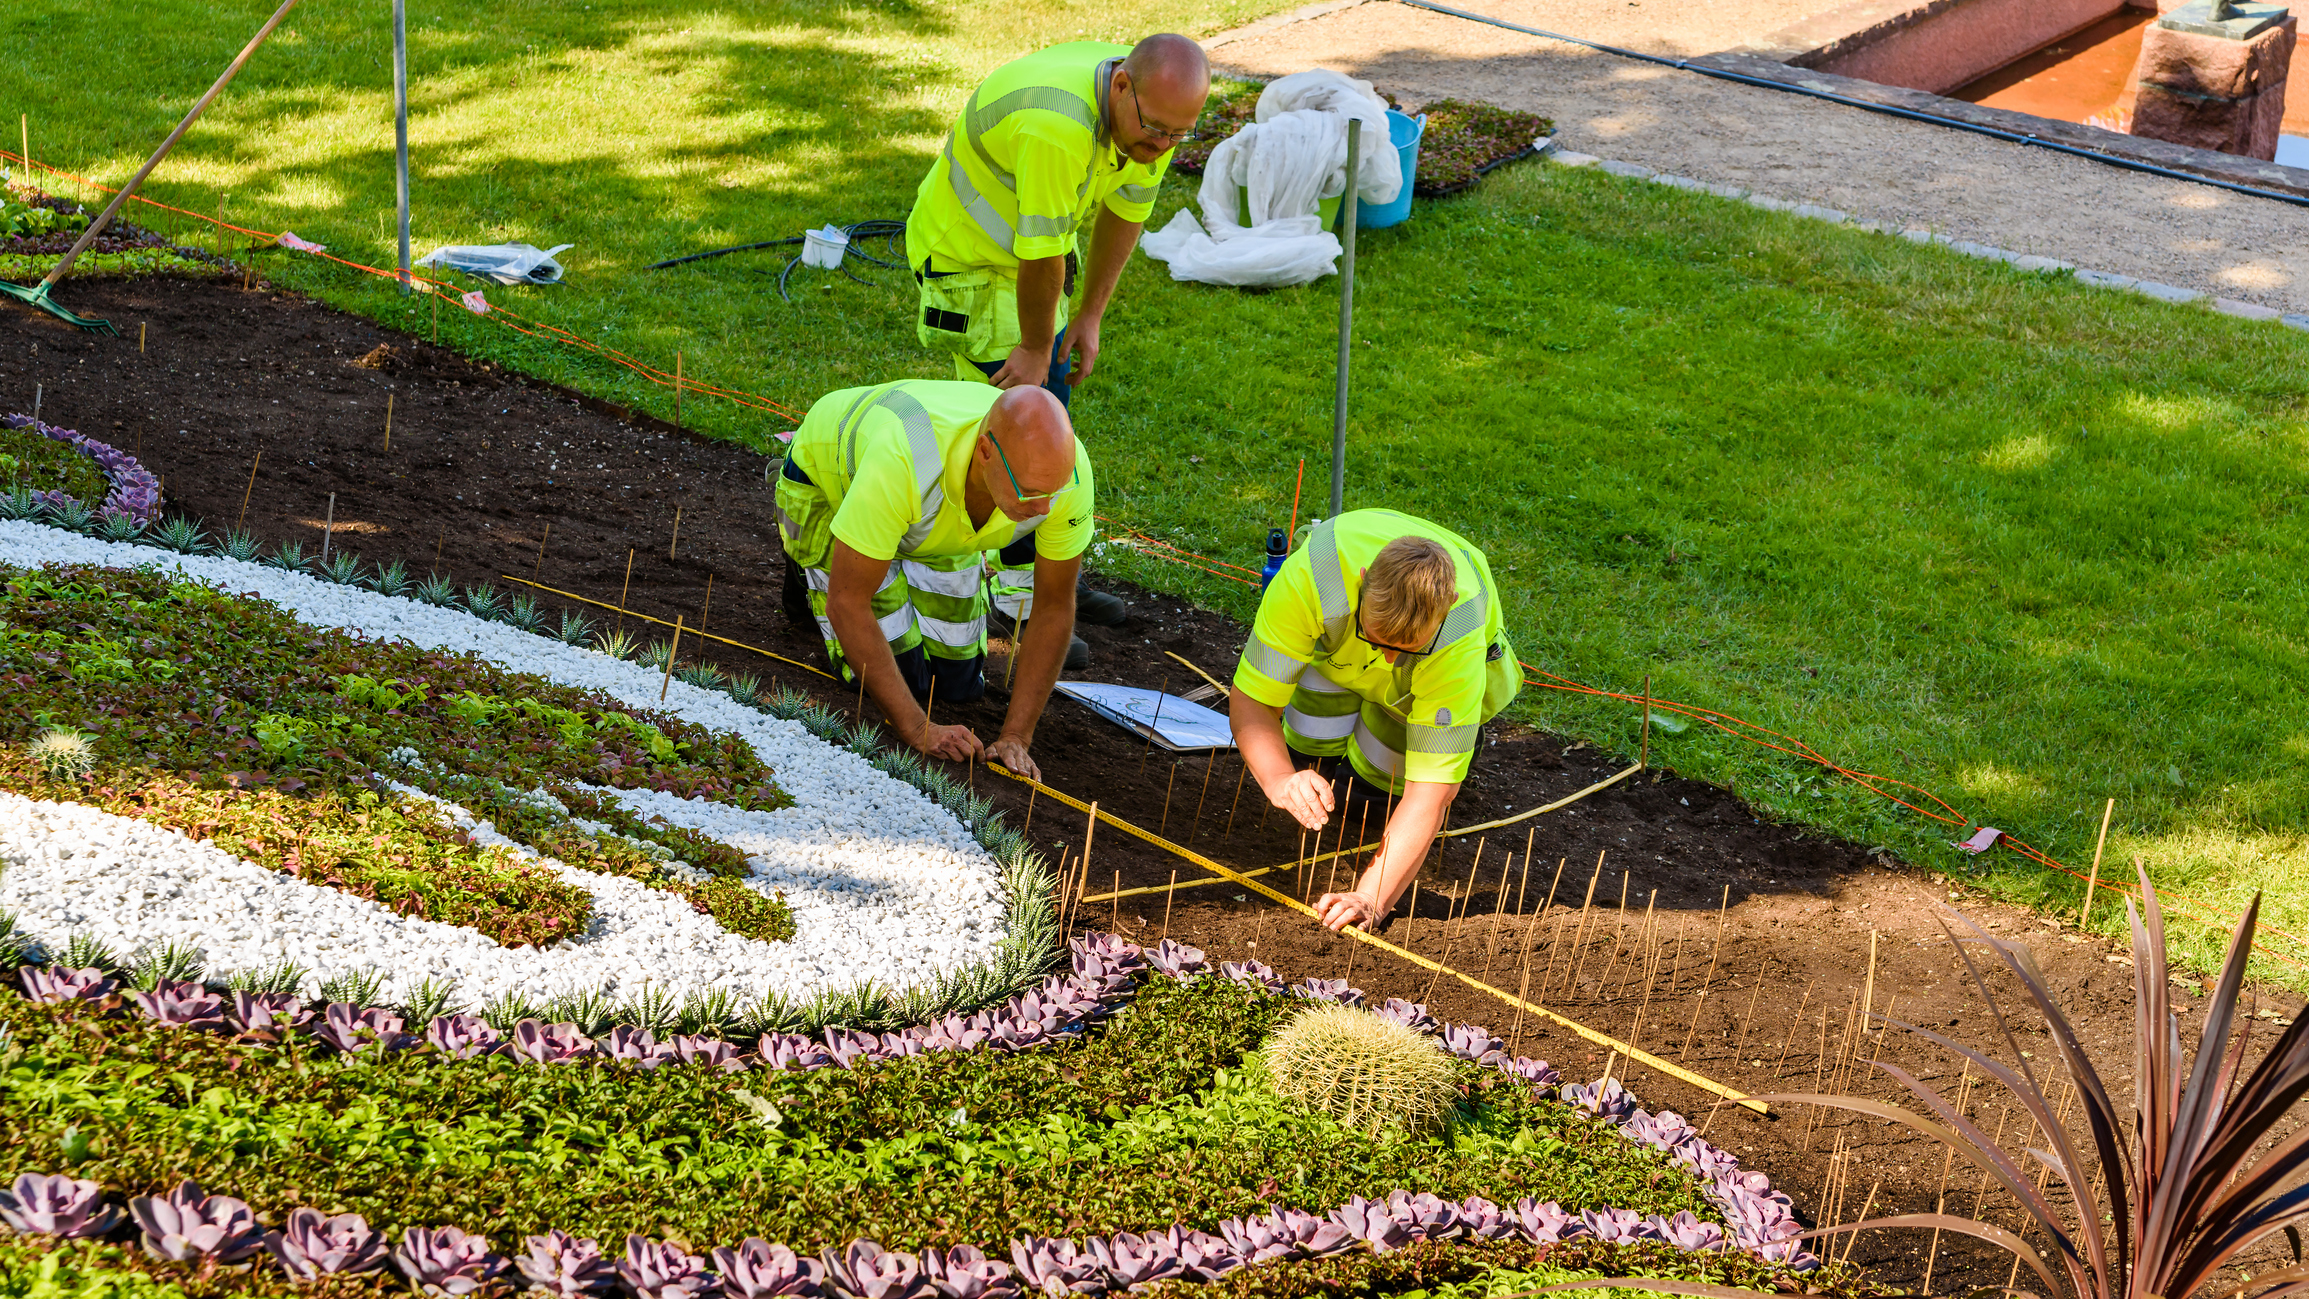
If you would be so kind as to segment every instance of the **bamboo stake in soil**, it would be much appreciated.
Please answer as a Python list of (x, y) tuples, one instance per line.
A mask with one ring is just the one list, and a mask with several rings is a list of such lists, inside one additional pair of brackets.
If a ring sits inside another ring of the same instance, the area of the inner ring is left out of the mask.
[(1615, 939), (1611, 957), (1604, 972), (1599, 976), (1598, 997), (1602, 997), (1625, 946), (1625, 927), (1627, 899), (1632, 872), (1623, 869), (1622, 887), (1615, 924)]
[(1167, 812), (1172, 798), (1179, 761), (1173, 759), (1166, 785), (1165, 799), (1158, 825), (1158, 836), (1167, 830)]
[(1038, 787), (1030, 787), (1029, 805), (1026, 811), (1024, 825), (1021, 832), (1023, 838), (1030, 835), (1032, 818), (1035, 808), (1035, 801), (1039, 791)]
[(630, 580), (635, 558), (635, 552), (633, 548), (629, 548), (629, 557), (618, 605), (618, 627), (622, 629), (622, 621), (626, 608), (627, 597), (630, 591)]
[(321, 560), (325, 565), (329, 556), (333, 539), (333, 521), (335, 493), (328, 493), (324, 530), (324, 539)]
[(1143, 774), (1144, 763), (1151, 749), (1155, 734), (1159, 727), (1160, 716), (1163, 704), (1167, 699), (1167, 672), (1162, 680), (1162, 684), (1156, 704), (1152, 720), (1147, 728), (1146, 742), (1142, 749), (1139, 771)]
[(1644, 928), (1647, 935), (1651, 935), (1645, 961), (1645, 990), (1637, 1014), (1626, 1039), (1631, 1047), (1640, 1047), (1640, 1031), (1649, 1006), (1656, 977), (1657, 955), (1657, 940), (1653, 925), (1653, 909), (1656, 905), (1657, 890), (1653, 889), (1648, 899)]
[(673, 520), (671, 538), (669, 542), (669, 562), (675, 558), (678, 547), (678, 536), (682, 510), (682, 506), (678, 505)]
[(1527, 925), (1523, 927), (1520, 960), (1521, 968), (1516, 1016), (1509, 1039), (1508, 1052), (1513, 1058), (1519, 1041), (1526, 1005), (1529, 999), (1531, 978), (1531, 963), (1536, 944), (1534, 931)]
[(1479, 980), (1487, 983), (1492, 965), (1497, 952), (1500, 931), (1507, 910), (1504, 900), (1504, 888), (1512, 868), (1513, 856), (1509, 854), (1509, 867), (1503, 868), (1501, 879), (1495, 893), (1494, 921), (1490, 936), (1486, 944), (1486, 960)]
[(1244, 762), (1238, 778), (1238, 782), (1234, 797), (1234, 801), (1231, 805), (1225, 833), (1231, 838), (1232, 825), (1239, 802), (1244, 783), (1247, 777), (1247, 762)]
[[(535, 582), (541, 570), (542, 560), (550, 534), (550, 522), (547, 522), (542, 533), (537, 556), (533, 566), (532, 582)], [(703, 624), (701, 620), (701, 629)]]
[[(388, 402), (385, 414), (384, 424), (383, 453), (390, 455), (390, 437), (394, 395), (388, 392)], [(141, 350), (141, 332), (140, 334), (140, 352)]]
[(1118, 869), (1114, 874), (1113, 898), (1110, 914), (1110, 932), (1119, 934), (1120, 872)]
[(706, 627), (710, 609), (711, 592), (714, 579), (714, 575), (709, 572), (704, 593), (703, 604), (701, 611), (701, 631)]
[[(1817, 978), (1808, 981), (1807, 987), (1800, 1001), (1798, 1010), (1791, 1021), (1791, 1029), (1801, 1023), (1810, 996), (1817, 984)], [(1775, 1082), (1784, 1077), (1785, 1062), (1792, 1046), (1795, 1034), (1791, 1030), (1788, 1042), (1784, 1042), (1782, 1053), (1775, 1065), (1774, 1074)], [(1768, 957), (1766, 966), (1759, 972), (1757, 990), (1759, 996), (1768, 966)], [(1752, 995), (1750, 1012), (1752, 1016), (1755, 999)], [(1744, 1032), (1740, 1040), (1744, 1043)], [(1736, 1047), (1735, 1055), (1739, 1054)]]
[[(1542, 996), (1551, 980), (1560, 943), (1563, 917), (1548, 916), (1568, 858), (1559, 857), (1559, 864), (1542, 905), (1542, 915), (1547, 917), (1550, 938), (1548, 963), (1541, 979)], [(1529, 843), (1527, 838), (1527, 859)]]
[(1171, 873), (1170, 888), (1166, 890), (1165, 906), (1162, 931), (1157, 943), (1167, 939), (1167, 930), (1176, 889), (1178, 871), (1175, 867)]
[[(1936, 1193), (1934, 1213), (1946, 1213), (1947, 1183), (1952, 1170), (1955, 1148), (1952, 1144), (1944, 1150), (1944, 1165)], [(1931, 1240), (1921, 1290), (1924, 1295), (1929, 1295), (1942, 1230), (1935, 1226)], [(1964, 1062), (1958, 1095), (1953, 1110), (1959, 1116), (1964, 1115), (1971, 1087), (1970, 1062), (1968, 1058)]]
[(1724, 886), (1719, 915), (1719, 933), (1703, 983), (1695, 999), (1694, 1012), (1683, 1043), (1678, 1053), (1678, 1061), (1685, 1059), (1696, 1027), (1698, 1017), (1712, 983), (1712, 978), (1721, 956), (1728, 916), (1729, 884)]
[(2113, 815), (2114, 799), (2110, 797), (2105, 806), (2087, 889), (2080, 910), (2078, 924), (2081, 929), (2088, 921), (2094, 892), (2097, 886), (2097, 879), (2110, 821)]
[[(1463, 888), (1461, 916), (1464, 917), (1464, 903), (1472, 899), (1473, 883), (1482, 852), (1482, 840), (1479, 845)], [(1451, 951), (1455, 945), (1456, 926), (1447, 932), (1447, 942), (1442, 956), (1439, 960), (1439, 966), (1448, 966)], [(1421, 1002), (1431, 1002), (1434, 987), (1441, 972), (1440, 968), (1431, 975), (1430, 982), (1421, 998)]]
[[(1582, 948), (1595, 892), (1605, 855), (1604, 851), (1599, 851), (1598, 860), (1587, 889), (1572, 947), (1575, 963), (1566, 992), (1576, 989), (1580, 972), (1584, 965), (1584, 955)], [(1544, 1000), (1549, 990), (1544, 984), (1541, 991)]]
[(1082, 889), (1077, 892), (1078, 899), (1081, 891), (1086, 891), (1091, 848), (1097, 822), (1097, 814), (1098, 802), (1093, 799), (1087, 817), (1084, 845), (1082, 852)]
[(664, 679), (661, 685), (661, 702), (665, 699), (666, 693), (670, 688), (670, 681), (678, 650), (679, 641), (683, 631), (682, 616), (677, 613), (677, 620), (673, 637), (668, 652)]
[(437, 535), (436, 552), (432, 568), (432, 574), (437, 577), (443, 549), (445, 542), (445, 529), (439, 529)]
[(1194, 816), (1193, 827), (1190, 833), (1190, 844), (1198, 837), (1204, 807), (1206, 802), (1211, 777), (1215, 769), (1217, 751), (1213, 750), (1208, 759), (1205, 777)]
[(1421, 884), (1415, 879), (1412, 893), (1406, 912), (1403, 945), (1407, 950), (1412, 949), (1412, 923), (1415, 919)]
[(239, 531), (245, 522), (245, 517), (262, 454), (261, 448), (252, 461), (252, 467), (247, 486), (244, 489), (244, 498), (237, 516), (234, 530)]
[(1868, 1024), (1873, 1008), (1873, 991), (1878, 953), (1879, 931), (1871, 929), (1869, 937), (1869, 956), (1860, 1010), (1860, 1031), (1864, 1036), (1868, 1031)]

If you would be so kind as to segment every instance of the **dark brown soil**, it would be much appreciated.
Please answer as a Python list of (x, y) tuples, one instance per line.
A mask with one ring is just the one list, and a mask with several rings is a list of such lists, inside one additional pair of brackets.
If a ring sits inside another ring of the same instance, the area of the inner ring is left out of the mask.
[[(630, 607), (808, 662), (822, 661), (814, 627), (786, 622), (763, 457), (601, 407), (291, 296), (174, 280), (75, 282), (73, 304), (121, 323), (123, 339), (95, 338), (23, 309), (0, 312), (0, 407), (24, 408), (42, 384), (46, 419), (135, 449), (163, 480), (170, 507), (223, 527), (236, 521), (268, 540), (320, 541), (329, 493), (335, 493), (336, 545), (480, 584), (511, 574), (616, 603), (631, 563)], [(1959, 1082), (1956, 1058), (1896, 1033), (1881, 1043), (1852, 1028), (1872, 967), (1874, 1007), (1986, 1050), (1998, 1037), (1937, 926), (1933, 902), (1955, 902), (2001, 936), (2024, 936), (2120, 1094), (2129, 1096), (2132, 970), (2101, 944), (1847, 844), (1761, 820), (1730, 793), (1665, 772), (1648, 772), (1561, 811), (1441, 848), (1423, 874), (1417, 915), (1393, 921), (1388, 939), (1504, 987), (1520, 985), (1516, 953), (1529, 947), (1532, 1000), (1743, 1091), (1841, 1089), (1890, 1099), (1890, 1083), (1866, 1064), (1880, 1055), (1950, 1094)], [(1289, 977), (1348, 977), (1372, 996), (1427, 1000), (1438, 1016), (1515, 1030), (1517, 1018), (1497, 1000), (1331, 935), (1232, 884), (1180, 889), (1167, 907), (1160, 886), (1200, 879), (1202, 871), (1108, 827), (1092, 851), (1091, 892), (1157, 887), (1156, 893), (1084, 905), (1079, 920), (1153, 940), (1166, 932), (1225, 960), (1262, 959)], [(1173, 758), (1058, 698), (1047, 711), (1034, 748), (1053, 785), (1244, 871), (1296, 859), (1301, 836), (1264, 807), (1234, 756)], [(1805, 1216), (1930, 1210), (1942, 1184), (1944, 1155), (1875, 1121), (1817, 1121), (1800, 1105), (1763, 1119), (1666, 1075), (1614, 1067), (1647, 1104), (1684, 1111), (1791, 1192)], [(1117, 586), (1132, 608), (1121, 627), (1083, 629), (1095, 653), (1087, 678), (1183, 690), (1194, 682), (1170, 651), (1225, 679), (1243, 636), (1238, 624), (1163, 596)], [(1624, 767), (1629, 758), (1506, 726), (1485, 747), (1452, 817), (1465, 826), (1563, 797)], [(1603, 1072), (1609, 1052), (1527, 1016), (1514, 1046), (1582, 1080)], [(1928, 1236), (1904, 1232), (1868, 1236), (1853, 1255), (1896, 1282), (1921, 1280)], [(1943, 1238), (1933, 1286), (2004, 1285), (2006, 1262)], [(1032, 808), (1030, 834), (1044, 846), (1080, 853), (1085, 817), (1044, 800)], [(718, 646), (710, 657), (854, 705), (822, 678)], [(1029, 816), (1021, 787), (981, 770), (972, 779), (1019, 823)], [(999, 686), (985, 703), (940, 716), (993, 735), (1003, 703)], [(1972, 1213), (1979, 1176), (1959, 1166), (1947, 1182), (1950, 1212)], [(2018, 1039), (2035, 1066), (2050, 1063), (2045, 1037), (2029, 1030)], [(1993, 1132), (2003, 1109), (1979, 1090), (1970, 1109)], [(2009, 1227), (2013, 1200), (1990, 1193), (1981, 1208)], [(355, 364), (383, 343), (395, 350), (382, 369)], [(391, 453), (382, 446), (387, 395), (395, 399)], [(1306, 884), (1281, 871), (1267, 879), (1290, 892)]]

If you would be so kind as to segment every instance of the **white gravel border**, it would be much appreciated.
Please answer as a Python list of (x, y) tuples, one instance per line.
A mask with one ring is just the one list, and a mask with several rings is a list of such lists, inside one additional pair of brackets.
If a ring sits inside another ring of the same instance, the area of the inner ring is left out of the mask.
[[(290, 959), (312, 968), (308, 991), (330, 976), (374, 969), (385, 977), (383, 999), (401, 1002), (426, 978), (453, 980), (468, 1004), (511, 993), (535, 999), (600, 988), (624, 998), (650, 985), (678, 996), (716, 986), (801, 999), (871, 981), (887, 989), (917, 984), (990, 957), (1002, 937), (1005, 909), (997, 865), (957, 820), (906, 784), (787, 722), (676, 679), (660, 703), (661, 672), (453, 611), (224, 558), (181, 556), (17, 521), (0, 522), (0, 563), (150, 567), (274, 601), (304, 623), (485, 657), (497, 664), (745, 738), (796, 804), (768, 814), (648, 791), (616, 791), (630, 808), (723, 838), (748, 856), (754, 888), (783, 891), (798, 924), (794, 941), (770, 944), (731, 935), (672, 895), (537, 857), (596, 896), (596, 921), (588, 933), (545, 950), (500, 947), (474, 931), (399, 916), (372, 902), (298, 881), (169, 831), (78, 804), (39, 803), (0, 791), (0, 905), (52, 950), (83, 929), (122, 950), (172, 941), (203, 947), (213, 978)], [(503, 842), (483, 824), (483, 842)]]

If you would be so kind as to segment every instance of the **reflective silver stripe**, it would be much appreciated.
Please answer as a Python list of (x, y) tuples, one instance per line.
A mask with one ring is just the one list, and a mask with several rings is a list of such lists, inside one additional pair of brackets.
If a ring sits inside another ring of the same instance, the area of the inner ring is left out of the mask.
[(1299, 684), (1299, 688), (1313, 694), (1333, 695), (1344, 697), (1354, 695), (1351, 690), (1331, 680), (1319, 671), (1310, 676), (1303, 677)]
[(1152, 203), (1156, 196), (1154, 187), (1132, 184), (1123, 184), (1114, 190), (1112, 195), (1127, 202), (1138, 203)]
[(1047, 521), (1050, 516), (1047, 512), (1027, 519), (1015, 522), (1013, 542), (1029, 535)]
[(1391, 748), (1374, 733), (1362, 725), (1359, 716), (1352, 735), (1359, 751), (1372, 767), (1392, 780), (1401, 776), (1403, 756)]
[(1285, 684), (1298, 684), (1308, 664), (1283, 653), (1266, 643), (1254, 634), (1245, 644), (1241, 658), (1254, 670), (1274, 681)]
[(1451, 755), (1472, 752), (1476, 746), (1480, 724), (1472, 724), (1440, 728), (1418, 724), (1408, 724), (1405, 729), (1408, 752)]
[(1334, 651), (1343, 643), (1344, 631), (1350, 615), (1344, 576), (1335, 536), (1334, 520), (1326, 520), (1314, 526), (1307, 544), (1311, 569), (1325, 625), (1323, 647), (1327, 652)]
[(928, 591), (956, 598), (967, 599), (975, 596), (980, 581), (982, 566), (976, 566), (953, 570), (937, 569), (917, 562), (902, 561), (906, 581), (911, 588), (918, 591)]
[(967, 113), (967, 142), (1002, 185), (1016, 196), (1015, 174), (997, 165), (984, 143), (982, 137), (1014, 112), (1036, 110), (1055, 112), (1095, 132), (1091, 107), (1079, 96), (1056, 86), (1029, 86), (1012, 91), (982, 108), (972, 104)]
[(1462, 550), (1462, 557), (1475, 578), (1476, 590), (1472, 597), (1459, 603), (1449, 610), (1440, 628), (1438, 637), (1430, 654), (1439, 653), (1458, 640), (1481, 630), (1488, 613), (1488, 589), (1483, 583), (1480, 570), (1472, 553)]
[(1305, 713), (1294, 707), (1286, 707), (1283, 720), (1293, 731), (1306, 738), (1318, 741), (1344, 739), (1359, 727), (1359, 713), (1352, 712), (1335, 716), (1318, 716)]
[(846, 473), (854, 480), (856, 473), (856, 439), (852, 421), (859, 409), (872, 397), (875, 390), (870, 388), (862, 391), (838, 422), (836, 433), (837, 443), (846, 450)]
[(913, 606), (909, 603), (877, 619), (877, 624), (885, 640), (894, 643), (903, 638), (916, 624), (916, 615)]
[(1070, 236), (1076, 232), (1077, 224), (1074, 217), (1055, 218), (1036, 215), (1022, 216), (1018, 224), (1018, 235), (1030, 238), (1050, 238)]
[[(908, 552), (919, 546), (934, 526), (944, 500), (942, 479), (945, 467), (938, 445), (934, 423), (925, 408), (901, 386), (892, 385), (872, 405), (890, 412), (899, 418), (906, 437), (921, 506), (918, 521), (900, 539), (899, 550)], [(855, 457), (855, 440), (853, 436), (851, 454)]]
[[(823, 568), (804, 568), (805, 582), (809, 589), (824, 594), (830, 592), (830, 570)], [(885, 574), (874, 594), (878, 595), (899, 580), (899, 566), (894, 562), (886, 567)]]
[(925, 638), (952, 648), (969, 649), (976, 647), (984, 632), (985, 618), (979, 617), (963, 622), (954, 622), (935, 618), (916, 611), (914, 622)]
[(948, 168), (951, 188), (964, 209), (987, 236), (1006, 252), (1013, 251), (1014, 235), (1010, 225), (976, 187), (955, 155), (953, 145), (953, 136), (950, 131), (944, 149), (944, 158)]

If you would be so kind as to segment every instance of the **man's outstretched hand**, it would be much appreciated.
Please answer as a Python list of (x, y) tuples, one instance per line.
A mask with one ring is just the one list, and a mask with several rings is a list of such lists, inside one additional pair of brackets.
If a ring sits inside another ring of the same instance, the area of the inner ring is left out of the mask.
[(1337, 932), (1350, 925), (1357, 925), (1367, 931), (1374, 929), (1384, 913), (1377, 901), (1365, 893), (1357, 891), (1326, 893), (1317, 902), (1315, 908), (1319, 921), (1332, 931)]
[(1291, 814), (1307, 830), (1317, 830), (1326, 826), (1334, 801), (1331, 785), (1312, 769), (1302, 769), (1293, 772), (1272, 794), (1270, 800), (1275, 806)]
[(1028, 745), (1023, 741), (1009, 737), (999, 737), (985, 748), (986, 759), (1028, 779), (1040, 781), (1040, 770), (1029, 754)]
[(985, 749), (972, 731), (965, 725), (940, 725), (932, 724), (927, 726), (922, 742), (916, 746), (923, 753), (934, 758), (955, 761), (973, 761), (978, 759)]

